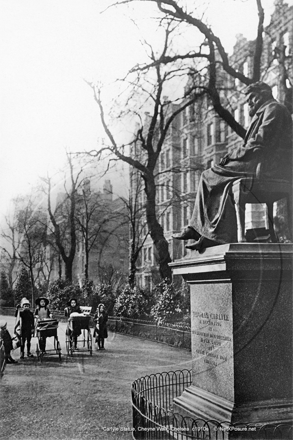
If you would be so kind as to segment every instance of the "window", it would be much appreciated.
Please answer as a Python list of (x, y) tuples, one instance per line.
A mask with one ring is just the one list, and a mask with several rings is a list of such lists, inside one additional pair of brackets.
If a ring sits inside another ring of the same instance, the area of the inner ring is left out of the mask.
[(246, 76), (248, 76), (249, 72), (249, 66), (248, 61), (245, 61), (243, 65), (243, 74)]
[(192, 103), (189, 108), (189, 121), (192, 122), (194, 121), (195, 111), (194, 106)]
[(234, 111), (234, 118), (237, 122), (241, 122), (239, 120), (240, 113), (239, 115), (239, 110), (237, 107)]
[(143, 263), (146, 263), (147, 259), (147, 248), (143, 248)]
[(182, 112), (182, 126), (185, 126), (187, 123), (186, 109), (185, 108)]
[(182, 175), (182, 192), (185, 193), (187, 192), (187, 187), (188, 189), (187, 182), (188, 175), (187, 171), (184, 171)]
[(191, 148), (189, 149), (191, 150), (190, 153), (193, 156), (197, 154), (198, 154), (199, 148), (199, 139), (196, 135), (192, 136)]
[(169, 212), (167, 212), (166, 217), (166, 231), (170, 231), (171, 229), (171, 213)]
[(221, 142), (225, 142), (227, 140), (228, 134), (228, 126), (226, 122), (225, 121), (221, 121)]
[(184, 158), (186, 158), (188, 154), (188, 149), (187, 138), (184, 138), (183, 141), (182, 156)]
[(273, 60), (273, 64), (276, 65), (278, 64), (277, 57), (277, 45), (276, 41), (273, 41), (271, 44), (271, 53)]
[(161, 170), (164, 170), (165, 168), (165, 155), (162, 151), (161, 156)]
[(188, 215), (188, 206), (186, 205), (184, 206), (183, 207), (183, 226), (187, 226), (189, 220)]
[(192, 175), (192, 191), (195, 192), (197, 191), (199, 182), (200, 174), (198, 171), (197, 172), (193, 172)]
[(249, 123), (249, 110), (248, 103), (245, 103), (244, 106), (244, 127), (248, 127)]
[(244, 122), (244, 106), (242, 105), (240, 105), (239, 110), (239, 120), (240, 124), (242, 124), (243, 126)]
[(147, 250), (147, 257), (149, 262), (152, 262), (152, 249), (150, 246)]
[(171, 186), (171, 180), (169, 179), (166, 183), (166, 196), (167, 200), (171, 199), (172, 195)]
[(213, 141), (213, 122), (212, 122), (207, 125), (207, 145), (211, 145)]
[(170, 166), (170, 150), (167, 150), (166, 153), (166, 168), (169, 168)]
[(161, 185), (161, 202), (164, 202), (164, 195), (165, 189), (165, 185), (163, 182)]
[(216, 124), (216, 141), (217, 143), (221, 142), (221, 121), (217, 121)]

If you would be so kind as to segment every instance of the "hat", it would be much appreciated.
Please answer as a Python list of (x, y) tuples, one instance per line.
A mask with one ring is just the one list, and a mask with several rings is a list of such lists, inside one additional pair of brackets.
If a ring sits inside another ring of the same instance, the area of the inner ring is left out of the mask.
[(1, 329), (5, 329), (7, 325), (7, 322), (3, 321), (0, 321), (0, 327)]
[(40, 305), (40, 301), (43, 300), (45, 301), (45, 305), (46, 307), (49, 303), (49, 300), (45, 297), (38, 297), (35, 302), (37, 306), (38, 304), (38, 306)]
[(268, 84), (262, 81), (258, 81), (258, 82), (253, 83), (246, 87), (245, 91), (244, 89), (244, 94), (246, 94), (246, 95), (254, 92), (259, 93), (272, 93), (272, 89), (271, 88)]
[(30, 301), (26, 298), (24, 297), (23, 299), (22, 297), (21, 304), (20, 304), (22, 308), (24, 305), (25, 304), (29, 304), (30, 306)]

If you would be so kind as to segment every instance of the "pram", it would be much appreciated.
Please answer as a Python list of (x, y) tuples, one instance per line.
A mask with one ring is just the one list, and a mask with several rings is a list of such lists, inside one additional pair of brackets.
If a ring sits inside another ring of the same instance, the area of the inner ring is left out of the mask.
[[(47, 319), (45, 320), (38, 320), (36, 323), (36, 334), (38, 341), (36, 348), (36, 352), (38, 360), (42, 362), (44, 355), (58, 355), (60, 362), (61, 360), (61, 347), (59, 342), (57, 333), (58, 325), (58, 321), (55, 319)], [(46, 338), (53, 337), (54, 339), (54, 349), (49, 349), (43, 350)]]
[(90, 324), (91, 316), (77, 313), (72, 313), (68, 320), (68, 327), (66, 333), (66, 344), (67, 354), (72, 356), (73, 352), (80, 348), (78, 345), (82, 344), (82, 348), (87, 351), (92, 355), (92, 337), (90, 329)]

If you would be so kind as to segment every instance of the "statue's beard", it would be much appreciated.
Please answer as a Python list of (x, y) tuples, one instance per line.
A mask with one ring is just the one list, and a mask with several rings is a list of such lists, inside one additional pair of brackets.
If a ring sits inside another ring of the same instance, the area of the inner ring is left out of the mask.
[(257, 110), (255, 105), (249, 109), (249, 116), (252, 117), (255, 115), (256, 111)]
[(256, 114), (257, 111), (260, 107), (264, 101), (262, 99), (258, 99), (258, 100), (254, 102), (254, 104), (250, 107), (249, 112), (249, 116), (252, 117)]

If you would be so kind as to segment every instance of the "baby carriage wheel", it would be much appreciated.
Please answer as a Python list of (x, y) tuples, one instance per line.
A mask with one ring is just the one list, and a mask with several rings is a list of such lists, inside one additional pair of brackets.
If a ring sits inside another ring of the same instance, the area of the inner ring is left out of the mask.
[(88, 332), (88, 337), (87, 341), (88, 349), (90, 353), (91, 357), (92, 355), (92, 336), (90, 330)]
[(40, 349), (38, 342), (36, 345), (36, 350), (37, 360), (41, 362), (42, 362), (43, 354)]
[(61, 361), (61, 347), (59, 342), (57, 338), (56, 345), (56, 353), (57, 351), (59, 358), (60, 363)]
[(67, 355), (71, 355), (72, 357), (73, 353), (72, 340), (72, 338), (69, 338), (71, 337), (67, 335), (66, 338), (66, 345)]
[(6, 361), (5, 354), (4, 345), (2, 340), (0, 340), (0, 379), (3, 376), (6, 365)]

